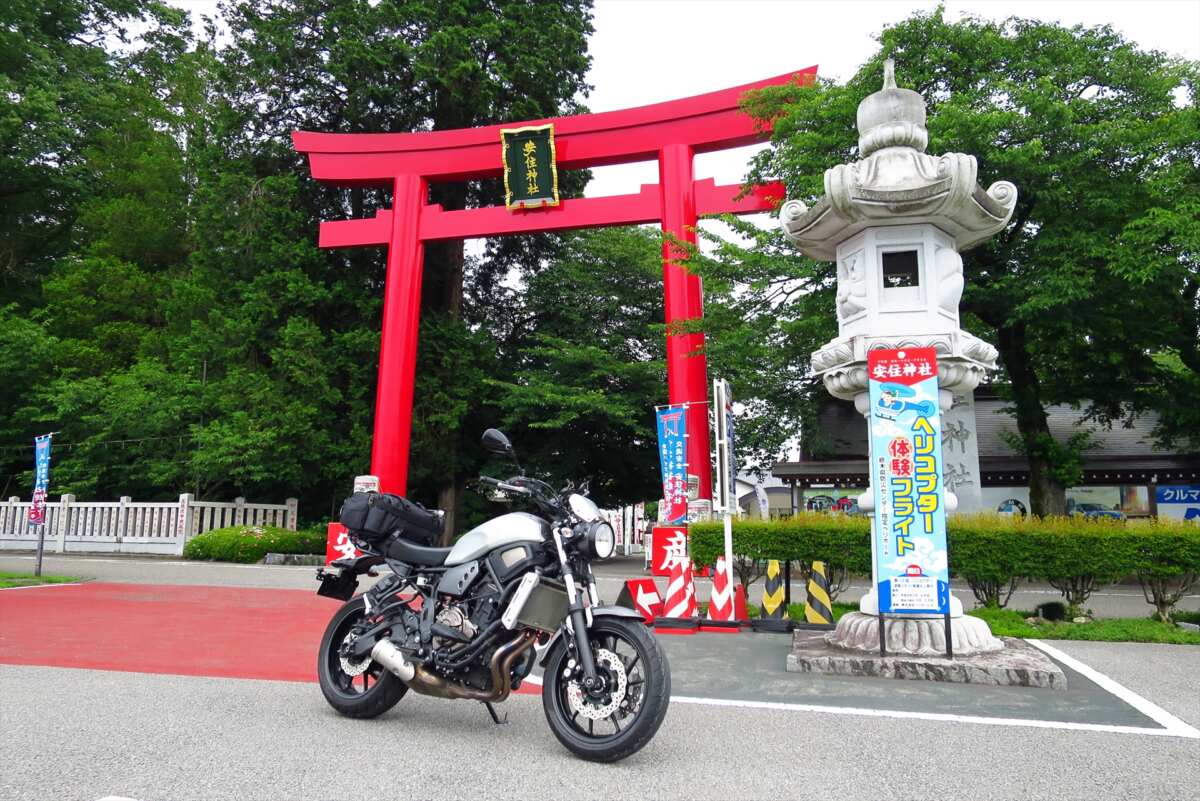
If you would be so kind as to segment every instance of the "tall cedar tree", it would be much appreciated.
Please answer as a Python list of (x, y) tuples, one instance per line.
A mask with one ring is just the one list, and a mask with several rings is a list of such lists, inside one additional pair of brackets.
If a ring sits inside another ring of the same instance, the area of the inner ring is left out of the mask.
[[(234, 3), (224, 10), (234, 40), (226, 62), (237, 105), (246, 116), (247, 133), (277, 163), (298, 164), (286, 150), (289, 134), (296, 129), (351, 133), (444, 130), (581, 112), (578, 98), (586, 94), (587, 37), (591, 32), (591, 0), (548, 3), (489, 0), (387, 0), (375, 4), (366, 0), (275, 0)], [(437, 504), (448, 512), (447, 531), (453, 530), (459, 490), (470, 466), (457, 457), (469, 445), (459, 434), (468, 415), (470, 394), (459, 377), (439, 363), (437, 353), (453, 352), (470, 333), (454, 322), (461, 318), (464, 287), (463, 243), (453, 242), (427, 246), (423, 282), (422, 404), (434, 413), (416, 418), (421, 429), (414, 432), (412, 463), (421, 465), (426, 476), (439, 471)], [(434, 184), (429, 198), (449, 210), (500, 200), (495, 181), (472, 186), (462, 183)], [(315, 210), (333, 216), (363, 216), (372, 200), (352, 191), (347, 208), (341, 195), (306, 186), (304, 192), (319, 197)], [(434, 377), (443, 377), (451, 384), (433, 385)], [(442, 408), (432, 408), (434, 398), (447, 402)]]

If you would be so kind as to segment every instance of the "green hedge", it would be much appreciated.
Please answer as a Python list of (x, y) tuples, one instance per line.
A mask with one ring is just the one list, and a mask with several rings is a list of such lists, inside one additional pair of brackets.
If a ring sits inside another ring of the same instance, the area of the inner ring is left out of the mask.
[(295, 531), (267, 526), (234, 526), (210, 531), (196, 536), (187, 543), (184, 549), (184, 557), (188, 559), (248, 563), (258, 562), (268, 553), (311, 554), (325, 554), (326, 534), (318, 529)]
[[(1200, 526), (1184, 522), (1163, 520), (1150, 522), (1058, 517), (1039, 518), (986, 514), (950, 516), (947, 526), (949, 557), (952, 574), (966, 580), (982, 604), (1003, 606), (1020, 578), (1045, 580), (1060, 590), (1072, 605), (1082, 604), (1097, 585), (1136, 575), (1141, 580), (1148, 601), (1160, 609), (1168, 608), (1200, 577)], [(774, 521), (736, 521), (733, 527), (734, 553), (753, 559), (775, 559), (805, 563), (820, 560), (861, 575), (870, 574), (870, 523), (868, 517), (809, 512)], [(723, 526), (708, 522), (691, 526), (692, 557), (699, 564), (712, 564), (723, 549)]]

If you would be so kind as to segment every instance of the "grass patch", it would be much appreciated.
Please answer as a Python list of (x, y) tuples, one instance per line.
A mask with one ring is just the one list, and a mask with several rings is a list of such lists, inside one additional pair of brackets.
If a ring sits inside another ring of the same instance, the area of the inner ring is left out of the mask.
[(971, 610), (968, 614), (984, 620), (988, 623), (994, 635), (1028, 638), (1117, 642), (1132, 642), (1186, 644), (1200, 645), (1200, 633), (1192, 632), (1148, 618), (1133, 618), (1097, 619), (1089, 623), (1053, 622), (1027, 623), (1024, 618), (1031, 617), (1035, 613), (990, 607)]
[(0, 572), (0, 589), (48, 584), (70, 583), (82, 581), (79, 577), (54, 575), (48, 575), (36, 576), (30, 573)]
[(324, 554), (326, 546), (326, 533), (318, 529), (295, 531), (267, 526), (233, 526), (206, 532), (191, 539), (185, 547), (183, 556), (187, 559), (244, 563), (254, 563), (262, 560), (266, 553), (307, 554)]

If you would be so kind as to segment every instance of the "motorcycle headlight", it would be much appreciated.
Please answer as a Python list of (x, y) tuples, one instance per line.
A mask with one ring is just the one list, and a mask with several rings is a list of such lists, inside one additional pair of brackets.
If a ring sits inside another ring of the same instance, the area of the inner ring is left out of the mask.
[(600, 518), (600, 511), (597, 505), (583, 494), (574, 493), (568, 496), (568, 504), (572, 513), (582, 521), (586, 523), (590, 523)]
[(602, 560), (610, 558), (614, 555), (616, 547), (615, 534), (610, 524), (600, 519), (587, 525), (584, 534), (584, 540), (590, 557), (597, 560)]

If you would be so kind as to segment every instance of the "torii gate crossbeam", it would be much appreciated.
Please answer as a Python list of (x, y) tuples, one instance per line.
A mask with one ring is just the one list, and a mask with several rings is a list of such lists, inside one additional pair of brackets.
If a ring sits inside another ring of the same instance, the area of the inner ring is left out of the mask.
[[(569, 229), (660, 222), (664, 231), (679, 241), (695, 244), (698, 216), (719, 213), (751, 213), (771, 210), (785, 197), (781, 184), (762, 186), (743, 196), (741, 185), (717, 186), (713, 180), (694, 180), (693, 155), (766, 141), (770, 133), (738, 109), (746, 91), (793, 82), (811, 83), (817, 67), (715, 92), (638, 108), (467, 129), (414, 133), (364, 134), (292, 133), (295, 150), (308, 156), (311, 173), (317, 180), (343, 187), (391, 187), (394, 206), (367, 219), (321, 222), (319, 245), (328, 248), (387, 245), (388, 252), (371, 471), (379, 477), (382, 491), (406, 493), (425, 242)], [(659, 184), (642, 186), (638, 193), (612, 197), (565, 199), (556, 207), (513, 212), (503, 206), (449, 211), (428, 202), (428, 183), (497, 177), (502, 173), (501, 129), (553, 123), (558, 168), (571, 169), (652, 160), (659, 164)], [(668, 397), (671, 404), (704, 404), (709, 396), (703, 333), (667, 334)], [(682, 266), (682, 254), (668, 242), (663, 248), (665, 319), (668, 325), (702, 317), (701, 281)], [(710, 499), (712, 484), (706, 413), (688, 415), (688, 472), (698, 478), (700, 497)]]

